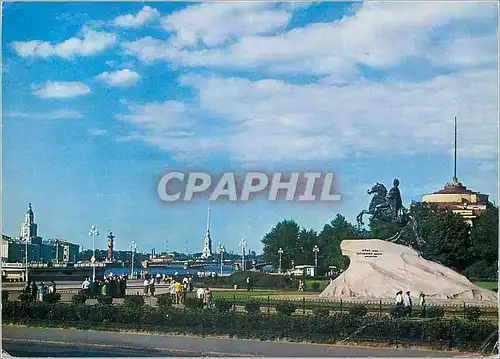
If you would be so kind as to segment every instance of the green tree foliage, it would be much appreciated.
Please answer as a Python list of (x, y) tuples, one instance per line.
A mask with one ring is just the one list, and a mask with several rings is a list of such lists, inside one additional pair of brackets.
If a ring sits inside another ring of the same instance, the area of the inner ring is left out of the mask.
[(342, 256), (340, 245), (341, 242), (346, 239), (362, 238), (366, 236), (366, 234), (350, 223), (342, 215), (338, 214), (330, 223), (325, 225), (318, 237), (318, 245), (320, 249), (318, 257), (318, 264), (323, 271), (325, 271), (331, 266), (335, 266), (340, 270), (344, 270), (348, 267), (349, 261), (347, 257)]
[(297, 250), (300, 250), (299, 239), (300, 227), (295, 221), (289, 220), (283, 220), (273, 227), (270, 232), (266, 234), (262, 240), (264, 259), (270, 263), (277, 267), (279, 264), (279, 256), (278, 251), (281, 247), (283, 251), (282, 258), (282, 268), (283, 270), (291, 268), (291, 261), (297, 259)]

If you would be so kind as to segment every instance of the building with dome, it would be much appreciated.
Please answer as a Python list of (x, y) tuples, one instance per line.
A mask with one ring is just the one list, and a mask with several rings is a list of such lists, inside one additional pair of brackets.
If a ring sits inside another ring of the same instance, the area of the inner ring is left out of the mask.
[(22, 242), (26, 242), (31, 243), (33, 239), (37, 238), (37, 225), (35, 222), (34, 212), (33, 212), (31, 203), (29, 203), (29, 207), (25, 214), (23, 223), (21, 225), (21, 234), (20, 239)]

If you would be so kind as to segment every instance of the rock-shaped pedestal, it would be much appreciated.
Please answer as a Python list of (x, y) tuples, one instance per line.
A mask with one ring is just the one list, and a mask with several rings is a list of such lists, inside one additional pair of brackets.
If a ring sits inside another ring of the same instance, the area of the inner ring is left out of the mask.
[(377, 239), (360, 239), (356, 240), (344, 240), (341, 244), (342, 253), (350, 258), (349, 268), (327, 286), (320, 296), (324, 298), (333, 297), (337, 298), (356, 297), (383, 299), (393, 299), (397, 291), (410, 291), (412, 297), (418, 297), (420, 293), (424, 293), (428, 299), (449, 299), (472, 300), (497, 301), (497, 293), (477, 286), (471, 282), (464, 276), (440, 264), (422, 258), (416, 251), (409, 247)]

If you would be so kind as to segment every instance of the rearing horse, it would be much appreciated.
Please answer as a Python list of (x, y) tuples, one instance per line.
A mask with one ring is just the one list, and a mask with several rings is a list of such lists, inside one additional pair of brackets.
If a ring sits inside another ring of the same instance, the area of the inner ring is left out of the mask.
[(377, 215), (380, 210), (387, 209), (391, 207), (386, 198), (387, 192), (386, 187), (382, 184), (377, 182), (371, 189), (367, 190), (367, 194), (374, 194), (369, 206), (368, 210), (364, 210), (359, 213), (357, 217), (357, 221), (360, 226), (364, 225), (363, 220), (363, 216), (366, 214), (373, 215)]

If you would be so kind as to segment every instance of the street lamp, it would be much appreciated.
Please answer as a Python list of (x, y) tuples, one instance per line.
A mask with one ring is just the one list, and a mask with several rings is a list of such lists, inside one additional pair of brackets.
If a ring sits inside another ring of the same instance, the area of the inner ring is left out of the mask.
[(280, 247), (278, 251), (279, 257), (279, 272), (281, 275), (282, 269), (282, 259), (283, 249)]
[(97, 230), (96, 226), (92, 225), (89, 231), (89, 236), (92, 236), (93, 240), (93, 255), (92, 259), (93, 275), (93, 282), (95, 282), (95, 260), (96, 262), (95, 253), (95, 237), (99, 235), (99, 231)]
[(219, 243), (217, 247), (217, 252), (220, 256), (220, 271), (221, 277), (223, 274), (223, 255), (225, 251), (225, 247)]
[(245, 239), (241, 239), (239, 246), (242, 248), (242, 271), (245, 271), (245, 249), (247, 244)]
[(317, 271), (318, 261), (318, 256), (319, 248), (316, 244), (313, 249), (313, 251), (315, 255), (315, 271)]
[(25, 244), (25, 258), (26, 272), (25, 276), (26, 280), (26, 283), (28, 283), (28, 269), (29, 271), (28, 264), (28, 239), (26, 239)]
[(132, 241), (131, 245), (129, 246), (131, 249), (132, 254), (131, 255), (131, 279), (133, 279), (134, 271), (134, 258), (135, 252), (137, 248), (137, 244), (136, 246), (135, 241)]

